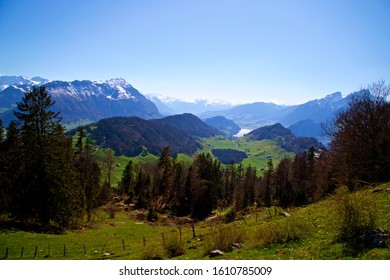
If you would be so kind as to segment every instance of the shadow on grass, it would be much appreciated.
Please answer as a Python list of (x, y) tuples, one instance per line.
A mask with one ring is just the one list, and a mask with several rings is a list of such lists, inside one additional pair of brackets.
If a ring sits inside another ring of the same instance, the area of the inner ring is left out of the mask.
[(39, 224), (22, 222), (10, 221), (0, 221), (0, 233), (4, 233), (17, 231), (21, 231), (39, 233), (51, 234), (60, 235), (64, 234), (65, 230), (61, 227), (56, 226), (52, 225), (43, 225)]

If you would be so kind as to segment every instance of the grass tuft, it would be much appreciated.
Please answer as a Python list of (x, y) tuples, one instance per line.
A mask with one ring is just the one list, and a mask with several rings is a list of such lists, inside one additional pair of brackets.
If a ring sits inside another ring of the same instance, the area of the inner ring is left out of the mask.
[(208, 255), (212, 250), (218, 249), (224, 252), (228, 252), (232, 250), (232, 245), (235, 243), (243, 243), (246, 239), (246, 232), (242, 228), (238, 227), (233, 224), (223, 225), (214, 228), (212, 233), (205, 238), (204, 249), (204, 256)]
[(283, 244), (291, 242), (296, 242), (301, 240), (311, 235), (312, 233), (312, 226), (305, 222), (295, 217), (289, 217), (282, 220), (276, 221), (272, 223), (262, 224), (257, 230), (255, 234), (254, 247), (264, 247), (273, 244)]

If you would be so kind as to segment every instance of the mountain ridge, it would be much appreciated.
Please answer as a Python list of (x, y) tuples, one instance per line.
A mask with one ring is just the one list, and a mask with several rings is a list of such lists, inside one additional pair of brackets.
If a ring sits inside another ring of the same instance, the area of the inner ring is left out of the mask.
[[(111, 79), (111, 80), (95, 82), (87, 80), (80, 81), (76, 80), (71, 82), (63, 81), (53, 81), (43, 84), (55, 102), (53, 109), (60, 112), (64, 123), (70, 123), (88, 119), (92, 121), (117, 116), (135, 116), (148, 119), (162, 117), (156, 106), (136, 89), (123, 79)], [(0, 92), (0, 99), (2, 110), (0, 113), (0, 117), (6, 125), (14, 118), (12, 110), (21, 99), (25, 92), (29, 91), (33, 86), (37, 86), (37, 83), (30, 83), (31, 80), (26, 80), (27, 84), (16, 84), (9, 86)]]
[(204, 122), (196, 116), (192, 114), (188, 113), (183, 113), (185, 114), (181, 114), (170, 116), (165, 117), (159, 120), (163, 122), (167, 123), (180, 129), (193, 136), (202, 138), (206, 138), (222, 134), (219, 130), (212, 126), (211, 126)]
[(339, 110), (347, 107), (350, 98), (366, 92), (363, 90), (351, 93), (344, 97), (338, 91), (327, 95), (323, 98), (312, 100), (302, 104), (294, 105), (279, 105), (269, 102), (257, 102), (233, 106), (231, 103), (219, 100), (195, 99), (191, 101), (187, 101), (177, 98), (166, 98), (156, 95), (143, 95), (124, 79), (116, 78), (105, 81), (100, 81), (76, 80), (72, 82), (62, 81), (51, 81), (38, 77), (32, 79), (22, 76), (0, 76), (0, 87), (8, 87), (0, 92), (0, 117), (5, 125), (14, 118), (12, 110), (25, 92), (29, 90), (32, 86), (44, 85), (56, 101), (55, 109), (61, 112), (64, 123), (72, 123), (85, 120), (96, 121), (100, 119), (118, 116), (136, 116), (147, 119), (159, 118), (169, 115), (174, 115), (186, 113), (191, 113), (204, 120), (219, 116), (221, 116), (234, 122), (242, 129), (256, 129), (260, 127), (280, 123), (286, 127), (290, 127), (301, 136), (314, 137), (322, 141), (328, 141), (322, 134), (321, 124), (331, 121)]
[(151, 119), (147, 120), (137, 117), (114, 117), (100, 120), (92, 124), (85, 126), (86, 131), (89, 133), (91, 138), (96, 141), (96, 144), (113, 149), (117, 155), (136, 156), (146, 151), (158, 156), (165, 147), (169, 146), (171, 154), (174, 156), (180, 153), (184, 153), (190, 155), (194, 154), (201, 146), (196, 135), (192, 135), (180, 128), (162, 119)]

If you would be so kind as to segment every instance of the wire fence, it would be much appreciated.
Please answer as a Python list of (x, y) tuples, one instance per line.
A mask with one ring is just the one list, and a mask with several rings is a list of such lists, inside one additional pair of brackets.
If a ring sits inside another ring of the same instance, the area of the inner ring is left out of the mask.
[(31, 241), (22, 244), (23, 240), (17, 244), (4, 244), (4, 242), (0, 242), (0, 259), (45, 259), (49, 258), (54, 259), (98, 259), (113, 258), (127, 255), (131, 255), (135, 256), (141, 252), (143, 247), (147, 247), (148, 245), (163, 246), (170, 239), (174, 238), (182, 242), (196, 237), (196, 230), (194, 224), (190, 227), (182, 227), (172, 228), (159, 233), (153, 233), (134, 236), (136, 234), (131, 234), (126, 238), (108, 236), (102, 240), (89, 240), (84, 243), (80, 243), (80, 241), (63, 241), (61, 245), (59, 240), (53, 241), (39, 241), (33, 246)]
[[(135, 258), (140, 258), (142, 251), (149, 247), (157, 249), (163, 247), (165, 243), (173, 239), (184, 243), (185, 242), (189, 243), (199, 236), (202, 237), (220, 232), (220, 222), (215, 223), (211, 222), (198, 225), (195, 229), (195, 224), (187, 225), (172, 226), (163, 231), (155, 231), (148, 233), (130, 232), (125, 236), (115, 236), (115, 234), (111, 234), (104, 237), (98, 236), (94, 239), (86, 238), (85, 243), (80, 237), (73, 241), (65, 238), (61, 241), (54, 237), (47, 240), (42, 240), (35, 242), (29, 240), (17, 242), (19, 244), (6, 244), (0, 240), (0, 259), (16, 260), (29, 259), (107, 259), (124, 257)], [(234, 223), (234, 226), (240, 226), (249, 227), (260, 224), (264, 219), (273, 217), (277, 215), (276, 209), (274, 213), (268, 212), (269, 215), (253, 216), (251, 219), (241, 218), (239, 223)]]

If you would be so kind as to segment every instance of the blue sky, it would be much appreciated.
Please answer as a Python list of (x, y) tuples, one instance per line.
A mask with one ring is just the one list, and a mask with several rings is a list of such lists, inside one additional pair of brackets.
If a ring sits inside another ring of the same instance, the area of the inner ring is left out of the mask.
[(245, 103), (259, 101), (277, 101), (286, 104), (298, 104), (338, 91), (345, 95), (381, 78), (390, 82), (390, 1), (369, 0), (365, 1), (287, 1), (239, 0), (235, 1), (137, 0), (59, 0), (51, 1), (33, 0), (0, 0), (0, 74), (9, 75), (41, 76), (53, 80), (105, 80), (116, 77), (123, 77), (144, 94), (152, 93), (183, 98), (199, 98), (222, 99), (237, 103)]

